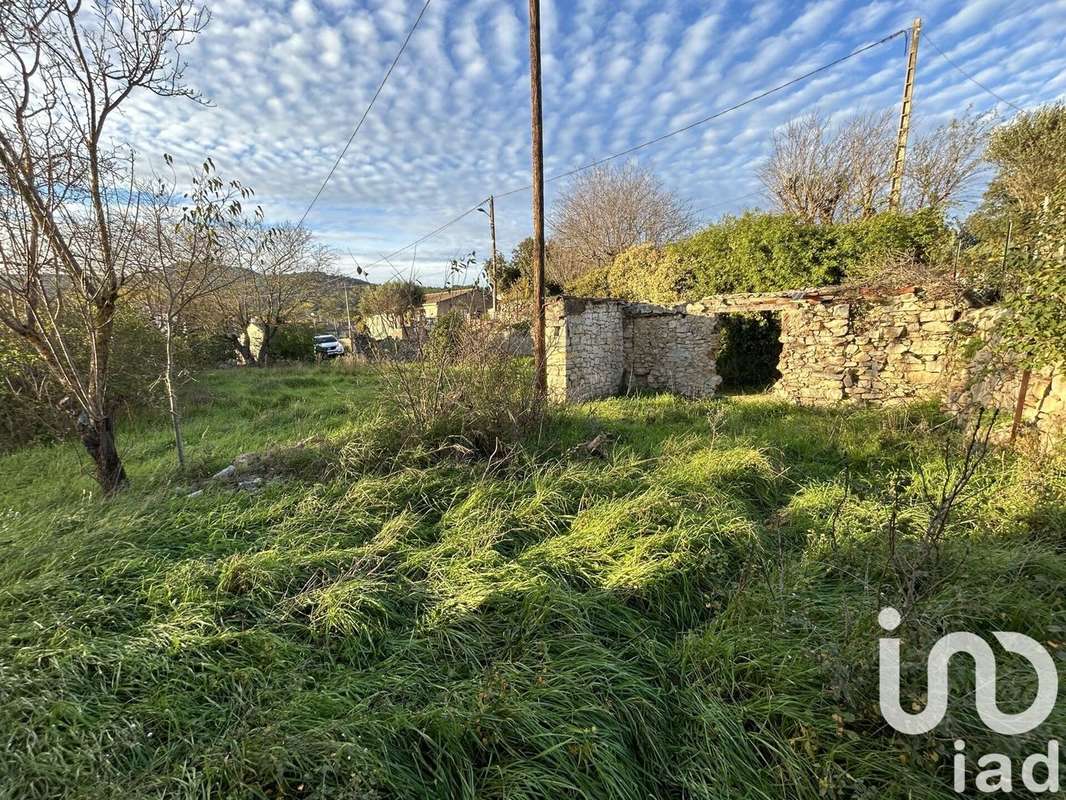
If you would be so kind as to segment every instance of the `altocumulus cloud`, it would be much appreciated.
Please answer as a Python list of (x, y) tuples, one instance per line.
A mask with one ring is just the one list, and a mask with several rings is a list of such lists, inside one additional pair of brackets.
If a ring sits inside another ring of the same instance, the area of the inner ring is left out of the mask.
[[(806, 3), (627, 0), (543, 0), (546, 172), (559, 173), (688, 123), (857, 48), (923, 16), (925, 29), (949, 57), (997, 93), (1024, 107), (1059, 98), (1066, 92), (1066, 53), (1061, 46), (1066, 4), (999, 0), (849, 3), (844, 0), (815, 0)], [(140, 96), (120, 123), (147, 163), (160, 166), (164, 151), (192, 165), (211, 155), (222, 172), (252, 185), (271, 220), (298, 219), (347, 139), (424, 0), (227, 0), (213, 4), (213, 22), (189, 52), (188, 81), (212, 102), (209, 107)], [(526, 5), (523, 0), (435, 0), (355, 143), (307, 221), (328, 242), (367, 264), (421, 236), (491, 192), (499, 193), (528, 184), (528, 97)], [(760, 204), (755, 173), (776, 127), (813, 108), (833, 112), (891, 107), (898, 102), (904, 55), (902, 38), (783, 93), (634, 155), (710, 217)], [(982, 111), (998, 103), (955, 71), (932, 47), (922, 48), (916, 97), (916, 126), (934, 126), (969, 104)], [(483, 216), (473, 215), (418, 248), (417, 271), (427, 281), (438, 280), (446, 260), (475, 248), (482, 257), (489, 250)], [(529, 231), (528, 193), (516, 193), (497, 205), (501, 249), (507, 250)], [(394, 261), (405, 272), (413, 254), (409, 251)], [(372, 273), (380, 281), (391, 273), (384, 264)], [(549, 186), (549, 202), (561, 184)]]

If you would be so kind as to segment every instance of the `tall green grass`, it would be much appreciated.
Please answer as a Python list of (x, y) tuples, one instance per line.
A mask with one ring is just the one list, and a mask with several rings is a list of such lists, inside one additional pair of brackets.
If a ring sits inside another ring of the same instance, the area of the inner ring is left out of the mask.
[[(94, 496), (73, 447), (29, 449), (0, 460), (0, 733), (0, 797), (347, 798), (947, 798), (954, 738), (966, 738), (970, 752), (1027, 752), (1066, 730), (1066, 705), (1033, 734), (1004, 741), (984, 731), (966, 698), (966, 669), (954, 676), (962, 699), (934, 735), (896, 736), (877, 711), (876, 610), (896, 599), (885, 569), (883, 533), (892, 478), (921, 466), (932, 473), (954, 432), (932, 408), (803, 410), (757, 397), (691, 403), (668, 397), (618, 399), (560, 411), (513, 461), (494, 467), (390, 451), (390, 423), (376, 414), (371, 376), (306, 369), (224, 372), (203, 377), (187, 422), (195, 463), (190, 475), (174, 475), (164, 420), (143, 420), (122, 434), (134, 488), (111, 501)], [(952, 577), (927, 596), (905, 623), (906, 696), (918, 698), (924, 683), (924, 648), (946, 630), (1018, 630), (1052, 643), (1062, 640), (1066, 474), (1054, 458), (1039, 462), (997, 452), (983, 465), (973, 493), (954, 518), (941, 570)], [(241, 452), (288, 446), (312, 434), (324, 439), (314, 458), (283, 471), (257, 495), (215, 487), (189, 499), (187, 489)], [(1031, 683), (1024, 666), (1004, 659), (1001, 698), (1022, 704)], [(613, 441), (606, 458), (574, 456), (570, 449), (601, 431)], [(921, 521), (921, 505), (909, 495), (901, 515)]]

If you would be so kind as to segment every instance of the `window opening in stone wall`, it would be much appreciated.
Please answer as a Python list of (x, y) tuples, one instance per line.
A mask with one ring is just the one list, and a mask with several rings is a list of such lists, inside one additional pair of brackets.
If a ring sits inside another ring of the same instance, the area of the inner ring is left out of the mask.
[(723, 378), (718, 393), (749, 393), (765, 391), (781, 376), (778, 367), (782, 346), (780, 339), (781, 321), (779, 312), (758, 311), (756, 312), (721, 314), (720, 319), (720, 333), (721, 341), (717, 362), (717, 372)]

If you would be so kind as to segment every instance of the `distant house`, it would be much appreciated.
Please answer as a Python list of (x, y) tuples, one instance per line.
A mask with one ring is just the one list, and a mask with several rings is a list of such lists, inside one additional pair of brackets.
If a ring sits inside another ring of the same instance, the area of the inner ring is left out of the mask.
[(402, 319), (395, 315), (385, 314), (376, 314), (365, 318), (364, 322), (368, 336), (372, 339), (380, 341), (386, 339), (406, 339), (414, 328), (422, 321), (420, 314), (418, 319), (413, 319), (414, 315), (409, 315), (408, 319)]
[(464, 288), (425, 294), (422, 306), (402, 319), (394, 315), (380, 314), (366, 317), (364, 321), (368, 335), (374, 340), (395, 339), (408, 339), (418, 330), (425, 330), (432, 327), (438, 319), (450, 313), (456, 313), (466, 317), (485, 317), (491, 307), (491, 295), (487, 290), (479, 288)]
[(481, 317), (486, 315), (491, 305), (490, 293), (486, 290), (481, 288), (465, 288), (432, 293), (425, 295), (422, 309), (427, 322), (430, 326), (438, 319), (453, 311), (465, 317)]

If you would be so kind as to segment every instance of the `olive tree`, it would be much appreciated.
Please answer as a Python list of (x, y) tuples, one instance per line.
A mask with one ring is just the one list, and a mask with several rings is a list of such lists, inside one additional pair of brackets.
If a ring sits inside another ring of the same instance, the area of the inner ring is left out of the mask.
[(359, 311), (364, 319), (379, 316), (385, 319), (388, 327), (400, 328), (405, 339), (409, 336), (414, 317), (424, 302), (424, 289), (412, 281), (395, 280), (367, 288), (359, 299)]
[[(328, 249), (316, 242), (308, 229), (287, 224), (269, 227), (259, 218), (242, 220), (225, 231), (225, 245), (234, 279), (212, 298), (213, 314), (220, 333), (230, 342), (247, 365), (264, 366), (269, 363), (271, 344), (281, 326), (293, 322), (319, 292), (319, 276), (325, 271), (332, 257)], [(257, 327), (262, 338), (259, 349), (252, 346), (249, 330)]]

